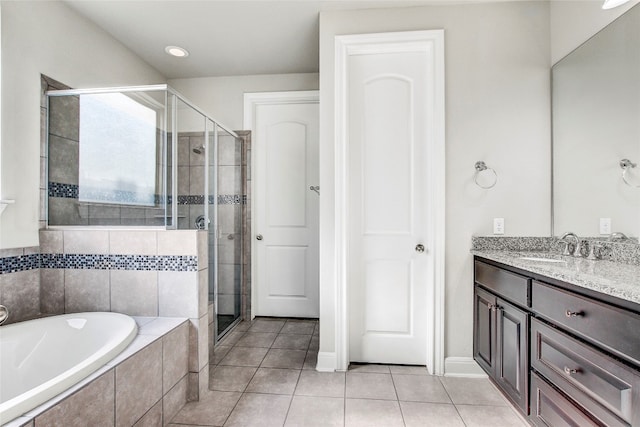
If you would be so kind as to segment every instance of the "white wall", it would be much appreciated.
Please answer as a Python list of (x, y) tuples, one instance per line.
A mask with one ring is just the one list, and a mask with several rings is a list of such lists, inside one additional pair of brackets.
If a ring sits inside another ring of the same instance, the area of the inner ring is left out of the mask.
[[(336, 239), (334, 225), (334, 35), (345, 34), (437, 29), (445, 29), (446, 83), (446, 321), (446, 356), (472, 357), (472, 257), (469, 253), (472, 235), (491, 235), (493, 217), (505, 217), (507, 235), (547, 236), (550, 231), (550, 80), (549, 6), (547, 2), (526, 2), (499, 3), (323, 13), (320, 22), (320, 76), (321, 98), (320, 157), (322, 197), (321, 202), (321, 248), (320, 271), (321, 307), (320, 352), (335, 352), (335, 251)], [(482, 190), (473, 184), (474, 162), (483, 160), (499, 174), (498, 184), (492, 190)]]
[(105, 32), (61, 3), (45, 1), (2, 2), (2, 153), (0, 169), (2, 176), (0, 193), (3, 199), (15, 199), (16, 203), (7, 207), (0, 218), (0, 248), (38, 246), (39, 187), (40, 171), (40, 77), (41, 73), (76, 88), (166, 83), (166, 79), (156, 70), (144, 62)]
[(552, 0), (550, 4), (551, 63), (554, 64), (607, 25), (632, 7), (640, 2), (640, 0), (632, 0), (627, 4), (608, 10), (602, 10), (603, 0)]
[(317, 90), (319, 77), (318, 73), (264, 75), (246, 76), (219, 77), (184, 79), (170, 79), (167, 83), (179, 92), (221, 124), (232, 130), (242, 130), (243, 126), (244, 92), (286, 91)]

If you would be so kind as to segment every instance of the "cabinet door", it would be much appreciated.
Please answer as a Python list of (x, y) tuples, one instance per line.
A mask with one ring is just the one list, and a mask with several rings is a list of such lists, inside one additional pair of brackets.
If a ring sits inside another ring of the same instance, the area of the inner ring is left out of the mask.
[(497, 356), (495, 375), (495, 380), (505, 393), (528, 414), (528, 329), (528, 317), (526, 313), (498, 297), (496, 344)]
[(477, 362), (490, 376), (494, 377), (496, 357), (496, 334), (495, 312), (494, 308), (497, 302), (494, 295), (476, 286), (475, 285), (474, 294), (474, 358)]

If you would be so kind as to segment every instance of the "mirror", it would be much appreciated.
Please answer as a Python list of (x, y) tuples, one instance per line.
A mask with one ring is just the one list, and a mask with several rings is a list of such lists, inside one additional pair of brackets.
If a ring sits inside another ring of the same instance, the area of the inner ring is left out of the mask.
[[(631, 9), (553, 66), (552, 71), (553, 161), (553, 234), (557, 235), (572, 230), (581, 237), (607, 237), (612, 232), (621, 232), (630, 237), (638, 237), (640, 233), (640, 4)], [(629, 160), (625, 168), (620, 166), (623, 159)], [(611, 223), (607, 231), (607, 218)]]

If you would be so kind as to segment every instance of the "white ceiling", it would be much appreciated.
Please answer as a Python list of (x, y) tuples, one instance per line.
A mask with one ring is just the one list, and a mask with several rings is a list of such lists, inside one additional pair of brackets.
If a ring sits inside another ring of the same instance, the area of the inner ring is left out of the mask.
[[(65, 0), (67, 4), (105, 30), (168, 78), (190, 78), (197, 77), (318, 72), (319, 36), (319, 12), (325, 10), (391, 7), (404, 7), (428, 4), (459, 3), (477, 2), (486, 0), (441, 0), (437, 1), (419, 0), (397, 0), (375, 1), (366, 0), (338, 1), (291, 0), (287, 1), (263, 1), (175, 0), (138, 0), (124, 1), (102, 0)], [(186, 48), (190, 53), (189, 57), (182, 59), (171, 57), (163, 51), (166, 45), (176, 45)]]

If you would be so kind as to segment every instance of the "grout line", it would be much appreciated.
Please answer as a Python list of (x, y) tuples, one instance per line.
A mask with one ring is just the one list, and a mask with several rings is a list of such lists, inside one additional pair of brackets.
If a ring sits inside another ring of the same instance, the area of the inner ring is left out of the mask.
[(453, 401), (449, 392), (444, 383), (442, 382), (441, 377), (437, 377), (439, 381), (446, 393), (455, 409), (456, 413), (457, 413), (459, 418), (464, 425), (467, 426), (467, 425), (459, 411), (457, 406)]

